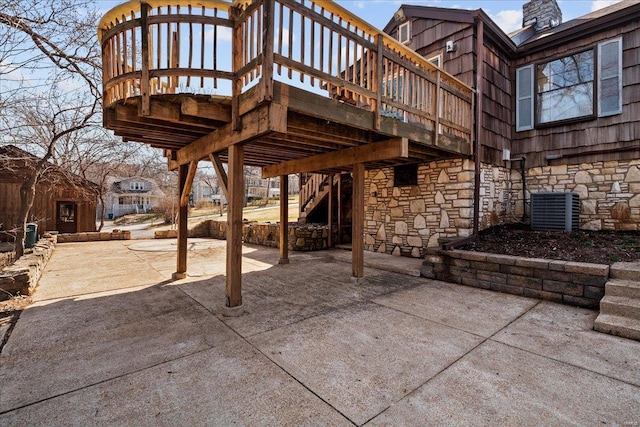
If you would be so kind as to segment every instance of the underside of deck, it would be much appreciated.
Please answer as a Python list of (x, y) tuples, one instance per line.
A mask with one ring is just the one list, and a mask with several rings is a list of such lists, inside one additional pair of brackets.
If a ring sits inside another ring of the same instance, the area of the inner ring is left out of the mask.
[(274, 95), (272, 100), (259, 103), (256, 87), (241, 95), (240, 104), (241, 123), (238, 131), (232, 129), (231, 97), (185, 94), (156, 95), (150, 97), (150, 113), (147, 117), (139, 114), (140, 96), (113, 103), (104, 113), (104, 125), (126, 140), (142, 142), (164, 150), (172, 169), (193, 161), (208, 160), (209, 153), (217, 153), (223, 162), (228, 162), (228, 146), (239, 143), (244, 145), (244, 165), (263, 167), (265, 177), (304, 172), (326, 172), (351, 171), (354, 162), (364, 162), (366, 168), (378, 168), (397, 164), (430, 161), (435, 159), (469, 155), (469, 144), (461, 138), (444, 134), (435, 137), (433, 131), (420, 124), (415, 125), (392, 117), (382, 117), (378, 129), (374, 129), (375, 117), (371, 111), (274, 81)]

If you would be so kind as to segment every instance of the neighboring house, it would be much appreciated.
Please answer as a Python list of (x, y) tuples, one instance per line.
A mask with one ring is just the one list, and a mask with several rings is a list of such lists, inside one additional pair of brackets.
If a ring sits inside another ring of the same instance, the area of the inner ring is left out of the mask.
[(261, 172), (259, 168), (247, 167), (245, 170), (245, 187), (246, 195), (248, 200), (263, 199), (271, 197), (278, 197), (280, 193), (280, 187), (279, 179), (265, 179), (261, 178)]
[[(38, 234), (47, 231), (57, 231), (61, 233), (89, 232), (97, 230), (95, 222), (98, 190), (97, 186), (79, 176), (68, 172), (56, 166), (49, 164), (37, 183), (34, 202), (28, 217), (28, 221), (38, 224)], [(21, 186), (34, 169), (35, 165), (40, 159), (12, 145), (0, 146), (0, 221), (6, 230), (21, 226), (19, 212), (21, 202), (20, 193)]]
[(123, 215), (135, 213), (146, 213), (158, 206), (165, 196), (164, 193), (153, 180), (147, 178), (137, 177), (124, 178), (116, 177), (110, 177), (108, 183), (108, 189), (105, 198), (105, 215), (107, 219), (112, 219)]
[[(529, 220), (531, 194), (546, 192), (573, 192), (579, 194), (579, 223), (581, 228), (593, 230), (639, 230), (640, 219), (640, 1), (628, 0), (564, 23), (556, 0), (532, 0), (523, 6), (523, 29), (506, 35), (482, 10), (463, 10), (403, 5), (383, 30), (476, 90), (475, 156), (367, 171), (365, 185), (365, 246), (368, 250), (419, 257), (423, 255), (425, 247), (437, 246), (442, 239), (468, 236), (478, 230), (497, 224)], [(402, 82), (402, 75), (392, 85), (410, 100), (411, 82)]]

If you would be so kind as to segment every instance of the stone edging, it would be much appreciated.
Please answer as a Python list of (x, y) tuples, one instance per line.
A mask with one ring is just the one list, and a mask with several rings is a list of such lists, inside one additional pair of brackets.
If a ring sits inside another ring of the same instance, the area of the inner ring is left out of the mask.
[(101, 232), (67, 233), (57, 235), (58, 243), (80, 242), (97, 241), (124, 240), (131, 240), (131, 232), (127, 230), (121, 230), (123, 231)]
[(4, 268), (0, 274), (0, 300), (6, 299), (10, 296), (7, 293), (14, 295), (33, 295), (41, 275), (45, 267), (55, 248), (58, 236), (54, 235), (47, 235), (35, 244), (30, 253), (26, 253), (13, 264)]
[(421, 273), (425, 277), (475, 287), (494, 290), (527, 297), (532, 297), (587, 308), (598, 308), (600, 300), (604, 295), (605, 285), (609, 278), (610, 265), (584, 263), (521, 257), (469, 251), (453, 250), (428, 249)]

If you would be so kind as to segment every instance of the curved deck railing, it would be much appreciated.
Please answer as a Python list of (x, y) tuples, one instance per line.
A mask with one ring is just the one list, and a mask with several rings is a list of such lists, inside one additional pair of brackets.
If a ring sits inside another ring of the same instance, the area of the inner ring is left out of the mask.
[(103, 49), (104, 106), (134, 96), (142, 97), (142, 115), (149, 114), (149, 96), (167, 93), (201, 93), (233, 96), (233, 119), (239, 116), (239, 94), (259, 84), (259, 100), (270, 100), (273, 95), (273, 79), (342, 100), (375, 113), (373, 128), (379, 128), (383, 116), (387, 116), (430, 127), (440, 133), (445, 133), (471, 141), (473, 117), (473, 94), (471, 88), (433, 65), (421, 56), (331, 1), (291, 0), (261, 0), (228, 2), (220, 0), (203, 0), (184, 3), (151, 0), (146, 2), (130, 1), (110, 11), (100, 22), (99, 34)]

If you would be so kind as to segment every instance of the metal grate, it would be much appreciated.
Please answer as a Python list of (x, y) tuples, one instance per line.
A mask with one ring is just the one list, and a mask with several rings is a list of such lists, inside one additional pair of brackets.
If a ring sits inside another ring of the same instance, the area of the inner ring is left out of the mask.
[(543, 192), (531, 194), (531, 229), (539, 231), (575, 231), (579, 229), (579, 214), (580, 208), (579, 195), (575, 193)]

